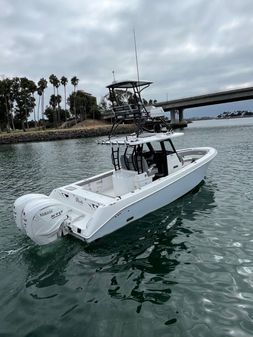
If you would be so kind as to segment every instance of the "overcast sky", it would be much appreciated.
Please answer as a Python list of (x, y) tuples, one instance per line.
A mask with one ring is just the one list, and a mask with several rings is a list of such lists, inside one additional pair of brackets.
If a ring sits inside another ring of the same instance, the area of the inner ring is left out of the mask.
[(0, 74), (8, 77), (25, 76), (37, 82), (42, 77), (46, 78), (53, 73), (60, 77), (63, 75), (70, 79), (74, 74), (80, 79), (79, 88), (91, 93), (99, 99), (106, 93), (105, 86), (113, 81), (112, 70), (115, 71), (116, 80), (136, 79), (133, 27), (136, 31), (140, 78), (155, 82), (146, 93), (146, 97), (161, 100), (172, 99), (249, 86), (253, 86), (253, 0), (183, 0), (179, 1), (165, 0), (67, 0), (0, 0)]

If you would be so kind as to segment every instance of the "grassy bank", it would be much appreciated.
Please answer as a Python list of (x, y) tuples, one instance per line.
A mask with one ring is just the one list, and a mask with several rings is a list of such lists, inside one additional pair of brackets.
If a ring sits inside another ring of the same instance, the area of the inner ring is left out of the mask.
[[(111, 129), (111, 125), (100, 124), (102, 125), (91, 125), (79, 127), (77, 126), (73, 128), (67, 129), (58, 129), (36, 130), (28, 130), (24, 132), (20, 130), (9, 133), (5, 132), (0, 133), (0, 144), (8, 144), (29, 142), (48, 141), (79, 138), (107, 136)], [(122, 134), (132, 132), (136, 129), (134, 125), (121, 125), (117, 128), (117, 132)]]

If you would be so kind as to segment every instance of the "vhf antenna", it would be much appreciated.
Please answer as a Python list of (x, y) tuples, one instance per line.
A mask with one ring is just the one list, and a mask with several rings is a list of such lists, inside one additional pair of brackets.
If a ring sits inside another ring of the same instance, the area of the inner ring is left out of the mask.
[(136, 65), (137, 75), (137, 79), (139, 83), (139, 72), (138, 61), (137, 48), (136, 43), (136, 39), (135, 28), (133, 28), (134, 41), (135, 53)]
[(115, 72), (116, 71), (112, 70), (113, 78), (113, 83), (115, 83), (116, 82), (115, 77)]

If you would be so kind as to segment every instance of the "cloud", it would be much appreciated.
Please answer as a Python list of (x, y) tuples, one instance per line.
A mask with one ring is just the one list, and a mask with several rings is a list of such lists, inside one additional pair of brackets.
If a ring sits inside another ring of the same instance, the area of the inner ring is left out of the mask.
[(153, 1), (149, 0), (130, 0), (126, 2), (115, 0), (76, 0), (72, 1), (62, 0), (25, 0), (0, 0), (1, 11), (0, 16), (1, 42), (0, 73), (6, 76), (26, 76), (36, 81), (53, 73), (59, 76), (65, 75), (69, 78), (75, 75), (80, 79), (80, 88), (92, 93), (99, 98), (106, 93), (105, 86), (112, 81), (112, 70), (115, 70), (115, 75), (118, 80), (136, 78), (133, 32), (134, 26), (136, 32), (140, 75), (141, 78), (155, 82), (151, 88), (147, 90), (146, 95), (163, 101), (167, 97), (172, 99), (243, 86), (247, 83), (252, 83), (253, 73), (252, 61), (253, 57), (253, 21), (251, 17), (253, 10), (253, 2), (249, 0), (240, 1), (234, 0), (214, 0), (210, 2), (203, 0), (184, 0), (179, 2), (164, 0)]

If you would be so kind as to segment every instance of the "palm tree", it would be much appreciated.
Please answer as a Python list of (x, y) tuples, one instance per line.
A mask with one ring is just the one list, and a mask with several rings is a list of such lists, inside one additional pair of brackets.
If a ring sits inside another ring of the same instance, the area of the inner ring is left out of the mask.
[(76, 90), (76, 88), (79, 82), (79, 80), (75, 75), (72, 79), (71, 77), (71, 83), (74, 87), (74, 93)]
[(53, 74), (52, 73), (49, 77), (49, 81), (53, 86), (54, 94), (55, 96), (55, 88), (54, 84), (56, 76)]
[[(34, 94), (37, 90), (37, 86), (33, 80), (28, 80), (28, 93), (29, 91), (32, 95), (34, 104), (33, 105), (34, 121), (36, 126), (36, 119), (35, 110), (36, 102), (35, 104), (36, 98), (35, 100)], [(28, 121), (27, 124), (28, 126)]]
[(58, 97), (60, 96), (58, 92), (58, 89), (60, 85), (60, 81), (55, 75), (54, 84), (54, 85), (56, 89), (56, 96), (57, 112), (57, 121), (60, 122), (60, 104), (59, 106), (61, 99), (59, 101)]
[(47, 83), (48, 83), (46, 79), (42, 78), (41, 78), (38, 83), (38, 88), (39, 90), (38, 92), (39, 96), (41, 91), (41, 111), (43, 123), (43, 128), (45, 127), (44, 118), (44, 94), (45, 90), (47, 87)]
[(64, 76), (62, 76), (60, 82), (61, 80), (61, 83), (64, 87), (64, 95), (65, 109), (65, 121), (66, 119), (66, 86), (68, 82), (68, 79)]
[[(40, 107), (41, 97), (43, 93), (40, 87), (37, 88), (37, 93), (39, 97), (37, 98), (39, 99), (38, 102), (37, 112), (37, 116), (38, 124), (40, 119), (39, 115), (40, 117), (39, 110), (40, 112)], [(38, 84), (39, 86), (39, 83)]]
[(76, 89), (79, 82), (79, 80), (75, 75), (72, 79), (71, 77), (71, 84), (73, 85), (74, 89), (74, 107), (75, 121), (77, 125), (77, 121), (76, 106), (76, 101), (75, 103), (76, 97)]
[[(60, 85), (60, 81), (53, 73), (51, 76), (50, 74), (49, 80), (51, 84), (52, 84), (54, 89), (54, 93), (53, 97), (56, 99), (57, 96), (58, 98), (58, 89)], [(57, 123), (59, 120), (59, 103), (58, 104), (57, 119)], [(56, 104), (54, 104), (56, 110), (57, 103), (57, 101), (55, 102)]]
[[(53, 95), (50, 97), (53, 98), (51, 97), (55, 98), (56, 96), (56, 92), (55, 87), (54, 83), (55, 85), (55, 80), (57, 77), (53, 74), (52, 73), (49, 77), (49, 81), (53, 86)], [(54, 109), (56, 108), (55, 103), (53, 103)]]

